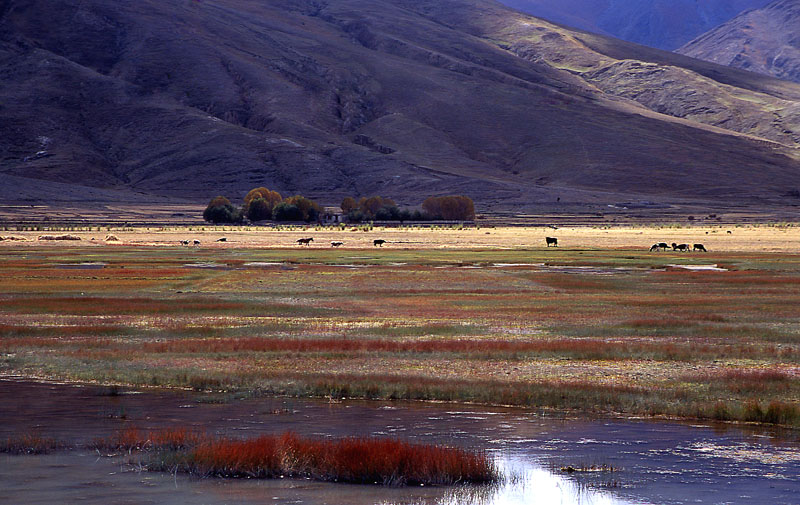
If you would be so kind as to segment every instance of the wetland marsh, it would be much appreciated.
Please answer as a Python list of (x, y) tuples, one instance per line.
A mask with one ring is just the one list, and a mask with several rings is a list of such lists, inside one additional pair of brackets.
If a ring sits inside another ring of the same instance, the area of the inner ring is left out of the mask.
[[(666, 429), (674, 440), (673, 449), (646, 449), (655, 462), (666, 465), (678, 450), (683, 465), (703, 465), (704, 458), (747, 453), (738, 423), (776, 427), (782, 470), (763, 457), (758, 469), (741, 473), (743, 483), (754, 477), (759, 492), (768, 493), (778, 481), (797, 491), (797, 428), (800, 422), (800, 256), (787, 247), (796, 233), (739, 250), (723, 235), (709, 253), (650, 252), (632, 247), (666, 231), (617, 234), (609, 248), (597, 247), (589, 231), (573, 234), (573, 241), (585, 236), (589, 245), (546, 249), (538, 236), (520, 235), (511, 246), (472, 246), (446, 233), (422, 246), (395, 243), (383, 248), (284, 247), (298, 232), (272, 232), (273, 244), (258, 242), (252, 234), (227, 234), (230, 242), (209, 247), (179, 247), (142, 234), (138, 242), (123, 235), (119, 245), (6, 243), (0, 248), (0, 373), (7, 377), (146, 389), (193, 390), (191, 405), (215, 404), (240, 406), (258, 402), (311, 401), (335, 410), (360, 405), (364, 422), (408, 400), (433, 401), (444, 412), (517, 408), (532, 419), (571, 419), (526, 444), (521, 460), (506, 433), (496, 447), (488, 435), (473, 436), (467, 447), (492, 451), (505, 473), (561, 479), (559, 489), (576, 482), (611, 503), (683, 503), (684, 484), (650, 484), (631, 473), (581, 473), (578, 477), (559, 474), (558, 465), (613, 465), (626, 444), (584, 442), (604, 426), (641, 435), (647, 441)], [(353, 503), (410, 503), (415, 496), (373, 491)], [(508, 503), (520, 491), (498, 486), (490, 497), (473, 503)], [(417, 503), (462, 503), (440, 488)], [(592, 449), (571, 459), (545, 458), (551, 445), (555, 454), (569, 455), (579, 445)], [(76, 458), (62, 453), (44, 456), (22, 456), (34, 468), (47, 458)], [(731, 426), (720, 433), (737, 433), (731, 446), (716, 439), (721, 426)], [(507, 428), (492, 414), (487, 418), (487, 433)], [(443, 432), (437, 441), (460, 444), (458, 432)], [(128, 411), (107, 413), (119, 423), (136, 416)], [(491, 231), (486, 240), (515, 235), (506, 229)], [(701, 432), (674, 422), (677, 418), (702, 424)], [(418, 242), (428, 231), (406, 236), (406, 242)], [(390, 432), (375, 426), (365, 431), (379, 435)], [(558, 434), (575, 429), (575, 441)], [(732, 494), (729, 503), (748, 503)], [(640, 468), (641, 461), (620, 466)], [(7, 464), (18, 456), (2, 456)]]

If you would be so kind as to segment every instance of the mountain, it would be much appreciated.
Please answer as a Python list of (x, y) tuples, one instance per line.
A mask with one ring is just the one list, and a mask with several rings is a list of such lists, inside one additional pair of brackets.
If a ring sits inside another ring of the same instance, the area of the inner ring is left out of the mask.
[(800, 0), (778, 0), (761, 9), (746, 12), (681, 47), (678, 52), (692, 57), (761, 73), (800, 83)]
[(1, 0), (0, 7), (0, 172), (5, 176), (0, 198), (59, 201), (110, 198), (140, 201), (146, 197), (203, 201), (219, 193), (237, 199), (254, 186), (266, 186), (286, 194), (302, 193), (334, 204), (344, 196), (385, 195), (413, 205), (429, 195), (458, 193), (473, 196), (480, 209), (550, 209), (555, 200), (597, 208), (613, 202), (641, 200), (721, 206), (784, 205), (786, 189), (797, 184), (800, 135), (799, 85), (555, 25), (486, 0), (140, 0), (131, 3), (106, 0)]
[(674, 50), (701, 34), (729, 20), (743, 11), (766, 5), (771, 0), (562, 0), (501, 0), (507, 5), (520, 10), (561, 24), (616, 37), (624, 40), (667, 50)]

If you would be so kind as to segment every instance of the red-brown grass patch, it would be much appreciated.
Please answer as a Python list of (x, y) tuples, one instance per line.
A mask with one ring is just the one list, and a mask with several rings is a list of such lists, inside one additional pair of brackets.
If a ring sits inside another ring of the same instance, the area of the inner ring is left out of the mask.
[(362, 438), (350, 438), (337, 441), (305, 439), (289, 432), (279, 436), (262, 436), (252, 440), (218, 440), (200, 446), (191, 453), (190, 459), (194, 472), (227, 477), (245, 477), (270, 478), (285, 475), (295, 477), (311, 477), (319, 480), (365, 484), (400, 485), (475, 483), (491, 482), (497, 478), (493, 464), (485, 453), (441, 446), (414, 444), (394, 439)]
[[(288, 432), (278, 436), (266, 435), (246, 440), (202, 436), (192, 431), (181, 428), (144, 433), (134, 428), (128, 428), (105, 440), (96, 441), (94, 446), (98, 448), (129, 451), (138, 450), (167, 451), (160, 461), (151, 461), (150, 467), (154, 469), (168, 469), (165, 459), (178, 463), (172, 469), (200, 475), (233, 478), (258, 478), (295, 477), (337, 482), (390, 485), (449, 485), (457, 483), (485, 483), (497, 480), (498, 474), (492, 461), (485, 452), (427, 444), (414, 444), (397, 439), (371, 438), (347, 438), (339, 440), (324, 440), (304, 438)], [(176, 458), (175, 451), (183, 453)]]
[(15, 455), (26, 454), (45, 454), (67, 448), (66, 445), (52, 438), (45, 437), (37, 433), (30, 433), (17, 436), (9, 437), (5, 440), (0, 442), (0, 453), (15, 454)]

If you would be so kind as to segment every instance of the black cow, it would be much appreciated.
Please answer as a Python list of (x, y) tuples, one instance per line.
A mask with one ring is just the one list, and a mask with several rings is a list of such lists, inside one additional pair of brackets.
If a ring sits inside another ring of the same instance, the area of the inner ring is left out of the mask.
[(557, 238), (553, 237), (546, 237), (546, 243), (547, 247), (554, 246), (552, 247), (556, 247), (558, 246), (558, 242)]
[(373, 242), (373, 246), (378, 246), (382, 247), (383, 244), (386, 243), (386, 240), (380, 239), (375, 239)]
[(707, 250), (704, 246), (704, 245), (699, 243), (695, 243), (694, 245), (693, 243), (693, 251), (698, 251), (707, 252)]

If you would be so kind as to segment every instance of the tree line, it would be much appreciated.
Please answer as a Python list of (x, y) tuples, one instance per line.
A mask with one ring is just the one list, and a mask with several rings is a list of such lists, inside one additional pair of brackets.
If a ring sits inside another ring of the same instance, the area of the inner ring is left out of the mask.
[[(241, 223), (246, 219), (252, 222), (268, 220), (281, 221), (299, 221), (312, 222), (319, 221), (322, 210), (319, 204), (301, 195), (296, 195), (284, 198), (278, 192), (262, 187), (250, 190), (245, 197), (241, 207), (235, 207), (227, 197), (219, 196), (212, 199), (203, 213), (204, 220), (214, 223)], [(399, 208), (392, 199), (378, 196), (356, 198), (350, 197), (344, 198), (340, 206), (347, 221), (355, 223), (366, 221), (397, 221), (470, 220), (475, 218), (474, 202), (467, 196), (451, 196), (431, 197), (424, 200), (420, 209)]]

